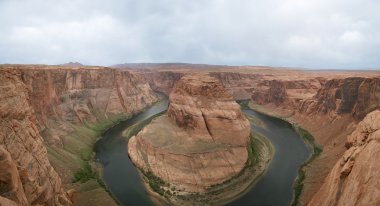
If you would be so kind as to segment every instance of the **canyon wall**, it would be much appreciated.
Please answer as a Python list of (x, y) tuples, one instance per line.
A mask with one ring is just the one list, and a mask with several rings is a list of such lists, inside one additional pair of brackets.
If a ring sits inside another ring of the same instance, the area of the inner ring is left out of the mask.
[(0, 205), (71, 205), (71, 201), (67, 197), (62, 187), (60, 178), (49, 162), (46, 149), (37, 127), (37, 122), (34, 111), (29, 102), (30, 98), (27, 87), (22, 81), (22, 74), (20, 70), (1, 70), (0, 73), (0, 139)]
[(92, 152), (92, 146), (95, 142), (102, 129), (108, 127), (151, 104), (158, 100), (158, 98), (145, 81), (137, 76), (130, 73), (130, 72), (101, 67), (81, 67), (77, 68), (65, 67), (42, 67), (25, 68), (23, 67), (13, 69), (21, 70), (22, 74), (22, 80), (28, 89), (30, 98), (29, 101), (35, 112), (40, 132), (48, 148), (50, 158), (54, 166), (65, 182), (70, 182), (73, 178), (72, 174), (81, 167), (81, 159), (89, 159)]
[(360, 120), (364, 118), (364, 116), (370, 112), (380, 108), (380, 78), (376, 77), (371, 78), (353, 77), (342, 79), (334, 79), (327, 81), (314, 97), (306, 100), (299, 107), (299, 111), (304, 112), (308, 114), (313, 113), (320, 113), (324, 114), (329, 113), (333, 113), (337, 115), (346, 114), (351, 114), (355, 120)]
[(145, 81), (149, 83), (150, 87), (154, 90), (165, 94), (168, 96), (174, 87), (175, 83), (185, 74), (184, 72), (166, 71), (159, 72), (153, 71), (145, 71), (143, 72), (134, 72), (135, 75), (140, 76), (140, 78), (145, 79)]
[[(6, 169), (0, 172), (0, 183), (2, 197), (0, 201), (12, 201), (22, 205), (34, 205), (41, 204), (48, 205), (71, 204), (69, 200), (65, 201), (66, 196), (62, 189), (61, 180), (65, 188), (72, 188), (73, 174), (83, 167), (83, 162), (92, 159), (92, 146), (103, 131), (114, 124), (130, 115), (139, 111), (157, 101), (158, 97), (144, 79), (127, 71), (123, 71), (101, 67), (72, 67), (33, 65), (2, 65), (0, 69), (2, 95), (0, 107), (2, 118), (1, 128), (0, 155)], [(102, 195), (113, 201), (102, 188)]]

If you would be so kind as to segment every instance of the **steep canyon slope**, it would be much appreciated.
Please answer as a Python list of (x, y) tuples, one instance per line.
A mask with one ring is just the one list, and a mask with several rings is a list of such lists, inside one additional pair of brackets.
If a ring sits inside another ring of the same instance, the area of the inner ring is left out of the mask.
[(49, 162), (46, 149), (37, 127), (37, 122), (34, 111), (29, 102), (29, 97), (27, 88), (21, 80), (21, 72), (16, 70), (1, 71), (0, 80), (0, 114), (1, 118), (0, 127), (1, 131), (0, 138), (0, 205), (71, 205), (71, 202), (63, 190), (60, 178)]
[[(19, 171), (8, 171), (0, 175), (1, 181), (1, 193), (22, 205), (33, 204), (58, 204), (57, 201), (64, 201), (65, 197), (61, 180), (65, 188), (79, 187), (81, 191), (80, 185), (71, 185), (75, 172), (82, 168), (84, 163), (92, 158), (92, 147), (100, 133), (112, 125), (158, 100), (158, 97), (144, 80), (128, 72), (102, 67), (80, 67), (29, 65), (1, 65), (0, 70), (2, 80), (1, 93), (2, 136), (0, 144), (2, 158), (9, 169), (17, 167)], [(107, 193), (98, 185), (100, 193), (97, 193), (98, 199), (114, 202)]]

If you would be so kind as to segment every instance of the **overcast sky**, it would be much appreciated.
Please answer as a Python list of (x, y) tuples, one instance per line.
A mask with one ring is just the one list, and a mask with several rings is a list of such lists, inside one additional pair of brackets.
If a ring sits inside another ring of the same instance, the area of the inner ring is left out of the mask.
[(24, 63), (57, 64), (75, 61), (91, 65), (109, 65), (128, 62), (179, 62), (234, 65), (258, 65), (321, 68), (380, 68), (380, 0), (106, 0), (0, 0), (0, 63)]

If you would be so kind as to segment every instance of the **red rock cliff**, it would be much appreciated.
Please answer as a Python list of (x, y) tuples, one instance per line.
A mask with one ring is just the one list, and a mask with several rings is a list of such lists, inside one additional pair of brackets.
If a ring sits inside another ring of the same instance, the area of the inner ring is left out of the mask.
[(320, 189), (308, 205), (311, 206), (328, 206), (332, 205), (343, 206), (366, 205), (379, 205), (380, 201), (380, 192), (379, 188), (380, 182), (380, 175), (379, 171), (380, 165), (378, 158), (380, 155), (380, 111), (376, 110), (368, 114), (358, 125), (356, 129), (348, 138), (347, 149), (326, 178), (324, 183)]
[(0, 162), (0, 205), (71, 205), (71, 203), (67, 198), (62, 188), (61, 179), (50, 164), (48, 159), (46, 147), (44, 147), (43, 140), (39, 133), (36, 123), (37, 123), (33, 109), (29, 103), (30, 98), (27, 88), (21, 79), (22, 75), (21, 71), (17, 70), (0, 70)]
[(342, 114), (350, 114), (357, 120), (361, 120), (364, 116), (370, 112), (380, 108), (380, 78), (371, 78), (351, 77), (353, 78), (338, 79), (334, 79), (327, 81), (314, 97), (307, 100), (300, 106), (300, 112), (313, 113), (324, 113), (333, 112), (339, 115)]
[[(144, 79), (127, 71), (123, 71), (101, 67), (72, 67), (33, 65), (1, 65), (0, 70), (1, 83), (0, 104), (1, 123), (0, 154), (2, 163), (0, 173), (0, 190), (2, 205), (12, 201), (17, 204), (26, 205), (60, 205), (71, 204), (66, 198), (61, 186), (61, 179), (64, 184), (71, 183), (75, 172), (82, 167), (83, 159), (91, 157), (92, 147), (99, 135), (97, 131), (103, 124), (110, 125), (123, 118), (146, 107), (159, 99)], [(104, 195), (108, 194), (104, 190)]]

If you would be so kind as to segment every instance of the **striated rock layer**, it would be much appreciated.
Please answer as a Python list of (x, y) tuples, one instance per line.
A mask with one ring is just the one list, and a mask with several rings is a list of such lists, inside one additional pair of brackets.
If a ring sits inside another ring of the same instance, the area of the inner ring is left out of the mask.
[(327, 206), (332, 205), (343, 206), (366, 205), (380, 205), (380, 175), (379, 171), (380, 165), (378, 158), (380, 155), (380, 111), (376, 110), (367, 115), (358, 125), (354, 132), (348, 137), (348, 141), (346, 145), (348, 149), (344, 153), (335, 165), (325, 180), (324, 184), (313, 198), (308, 205), (313, 206)]
[(71, 201), (67, 197), (62, 188), (61, 179), (50, 164), (48, 158), (46, 149), (43, 144), (43, 140), (36, 125), (37, 121), (34, 115), (34, 111), (28, 102), (29, 98), (27, 88), (21, 80), (21, 72), (16, 70), (9, 70), (7, 71), (2, 71), (0, 77), (0, 174), (0, 205), (71, 205)]
[(150, 172), (179, 189), (188, 192), (201, 192), (213, 185), (222, 183), (236, 175), (244, 168), (248, 158), (247, 148), (249, 140), (250, 129), (249, 122), (240, 111), (240, 107), (217, 79), (206, 75), (186, 75), (178, 81), (170, 96), (170, 104), (167, 114), (155, 119), (136, 136), (129, 139), (128, 150), (131, 159), (137, 166), (145, 172)]
[(340, 79), (333, 79), (326, 82), (313, 98), (305, 100), (299, 107), (300, 112), (309, 114), (314, 113), (320, 113), (324, 114), (329, 113), (333, 117), (344, 114), (350, 114), (355, 120), (361, 120), (370, 112), (380, 108), (380, 78), (376, 77), (372, 78), (350, 77), (352, 78)]

